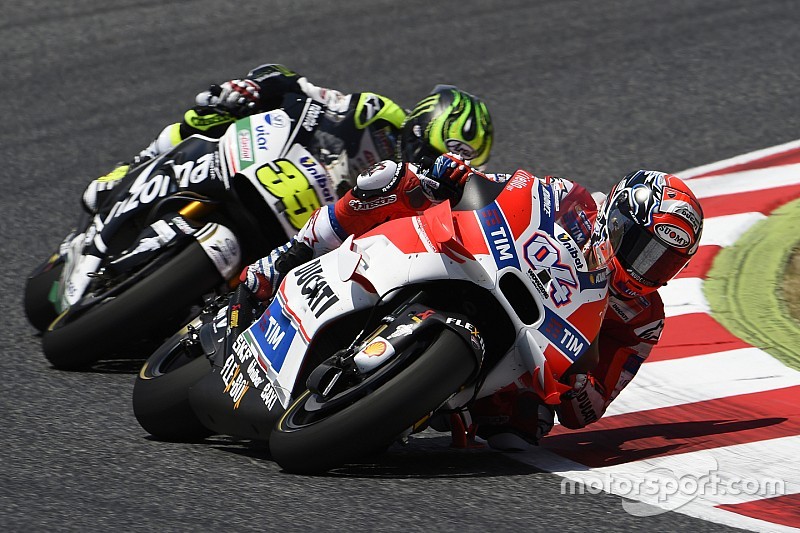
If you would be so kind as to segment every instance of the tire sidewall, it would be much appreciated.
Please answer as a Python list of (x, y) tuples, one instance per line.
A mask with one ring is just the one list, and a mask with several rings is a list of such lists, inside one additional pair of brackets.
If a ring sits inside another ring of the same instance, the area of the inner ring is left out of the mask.
[(191, 441), (201, 439), (212, 434), (199, 420), (192, 409), (189, 399), (189, 390), (212, 370), (211, 360), (202, 355), (166, 373), (155, 373), (151, 370), (160, 368), (166, 358), (170, 356), (177, 343), (181, 342), (183, 336), (176, 335), (163, 344), (147, 361), (138, 375), (134, 384), (132, 403), (134, 413), (141, 427), (156, 438), (169, 441)]

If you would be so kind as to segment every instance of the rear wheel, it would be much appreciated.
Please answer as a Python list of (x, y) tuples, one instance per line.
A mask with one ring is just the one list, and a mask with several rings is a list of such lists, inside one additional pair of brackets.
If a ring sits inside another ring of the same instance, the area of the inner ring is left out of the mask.
[(157, 340), (165, 332), (174, 331), (183, 321), (193, 305), (201, 304), (201, 296), (221, 284), (221, 276), (198, 242), (192, 242), (187, 247), (152, 273), (116, 297), (107, 298), (86, 310), (82, 310), (76, 305), (58, 317), (43, 334), (43, 350), (47, 358), (57, 369), (78, 369), (90, 365), (99, 359), (127, 349), (129, 344), (136, 344), (145, 340)]
[[(146, 361), (135, 381), (133, 393), (133, 408), (135, 416), (143, 429), (160, 440), (173, 441), (195, 441), (214, 434), (202, 424), (193, 411), (189, 402), (189, 389), (212, 370), (211, 362), (203, 353), (197, 341), (189, 342), (188, 329), (184, 329), (168, 340)], [(191, 326), (200, 327), (199, 321), (195, 321)]]
[(456, 333), (445, 328), (425, 351), (387, 382), (373, 390), (355, 396), (357, 400), (343, 405), (331, 397), (329, 409), (318, 396), (306, 391), (290, 406), (278, 423), (270, 439), (270, 449), (274, 460), (287, 472), (298, 473), (322, 472), (386, 447), (404, 431), (440, 405), (463, 385), (474, 371), (476, 362), (472, 351)]

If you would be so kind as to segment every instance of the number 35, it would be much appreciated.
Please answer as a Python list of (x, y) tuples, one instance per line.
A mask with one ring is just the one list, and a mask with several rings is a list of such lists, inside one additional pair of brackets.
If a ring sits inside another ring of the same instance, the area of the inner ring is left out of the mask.
[(306, 176), (295, 164), (288, 160), (276, 160), (258, 169), (256, 175), (258, 179), (272, 195), (282, 200), (285, 208), (285, 213), (291, 225), (296, 229), (300, 229), (310, 217), (313, 212), (321, 206), (319, 199), (313, 187)]

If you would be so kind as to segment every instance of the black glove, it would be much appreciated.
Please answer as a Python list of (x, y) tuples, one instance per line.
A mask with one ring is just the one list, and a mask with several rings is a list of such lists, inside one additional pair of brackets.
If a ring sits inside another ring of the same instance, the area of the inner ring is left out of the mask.
[[(467, 180), (471, 175), (480, 173), (469, 166), (469, 162), (464, 160), (461, 156), (452, 153), (448, 153), (439, 156), (433, 163), (430, 171), (425, 178), (420, 178), (423, 188), (432, 199), (442, 201), (449, 199), (455, 203), (460, 199)], [(426, 158), (422, 158), (420, 165), (424, 164)]]

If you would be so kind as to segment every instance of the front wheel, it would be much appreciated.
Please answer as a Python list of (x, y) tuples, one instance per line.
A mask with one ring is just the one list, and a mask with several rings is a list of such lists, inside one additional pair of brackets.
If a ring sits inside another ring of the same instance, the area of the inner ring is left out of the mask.
[[(190, 341), (188, 326), (165, 342), (145, 363), (135, 381), (133, 392), (133, 411), (141, 427), (150, 434), (161, 440), (179, 442), (190, 442), (202, 439), (214, 433), (203, 425), (192, 410), (189, 400), (189, 389), (211, 371), (212, 366), (210, 361), (203, 353), (197, 341)], [(200, 327), (200, 321), (196, 320), (190, 327)]]
[(472, 351), (456, 333), (445, 329), (418, 358), (383, 385), (352, 403), (339, 409), (321, 410), (309, 407), (317, 404), (317, 398), (307, 390), (291, 405), (278, 422), (270, 440), (270, 448), (273, 458), (285, 471), (295, 473), (311, 473), (322, 472), (386, 447), (404, 431), (442, 404), (467, 381), (475, 369), (476, 362)]

